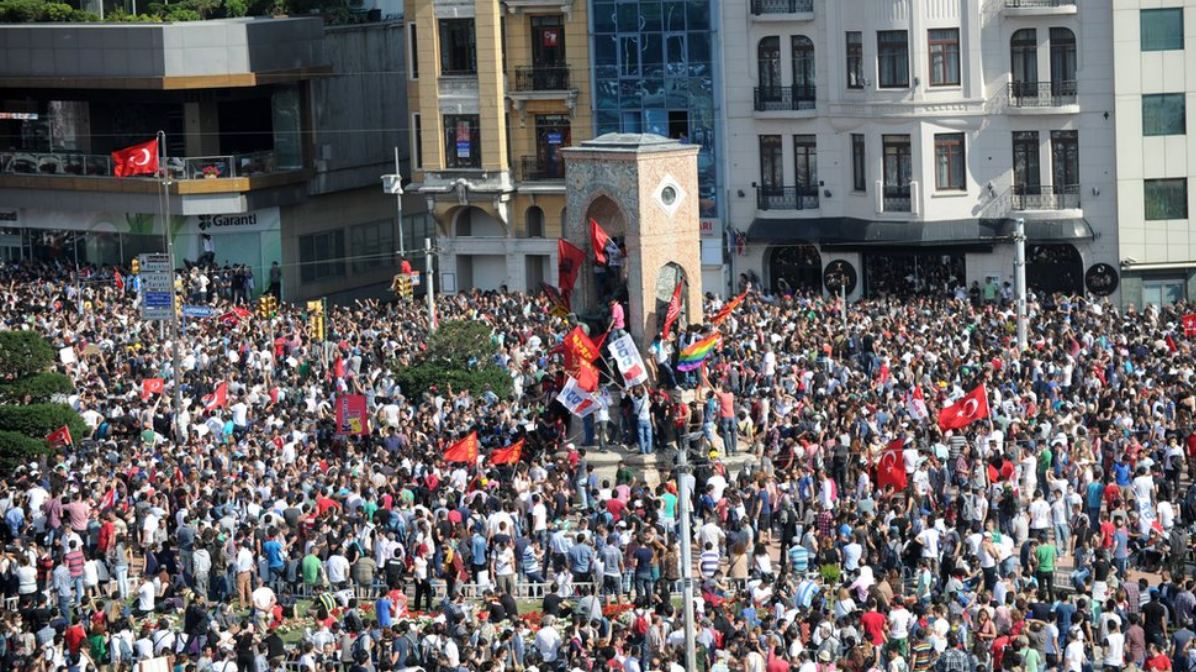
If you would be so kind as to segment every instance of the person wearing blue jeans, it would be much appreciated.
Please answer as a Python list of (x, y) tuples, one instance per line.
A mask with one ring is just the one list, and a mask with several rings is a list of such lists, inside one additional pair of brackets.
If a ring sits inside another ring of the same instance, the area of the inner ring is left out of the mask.
[(651, 417), (651, 405), (649, 396), (642, 385), (636, 387), (630, 392), (633, 404), (633, 410), (637, 424), (637, 438), (641, 454), (653, 454), (653, 433)]

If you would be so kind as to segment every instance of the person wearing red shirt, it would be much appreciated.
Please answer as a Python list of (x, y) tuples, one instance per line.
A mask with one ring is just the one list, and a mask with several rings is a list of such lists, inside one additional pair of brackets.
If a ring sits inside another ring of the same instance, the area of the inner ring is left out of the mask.
[(328, 497), (328, 492), (326, 489), (321, 497), (317, 497), (316, 502), (317, 516), (321, 516), (328, 510), (334, 508), (340, 508), (340, 504)]
[(777, 645), (774, 649), (770, 650), (768, 660), (766, 666), (766, 672), (789, 672), (790, 668), (790, 663), (783, 657), (785, 652), (781, 645)]
[(78, 613), (72, 616), (72, 624), (65, 632), (63, 636), (69, 652), (73, 655), (78, 653), (82, 644), (87, 638), (86, 632), (79, 618)]
[(1103, 551), (1107, 551), (1112, 548), (1115, 528), (1107, 511), (1101, 513), (1101, 523), (1099, 528), (1101, 536), (1100, 549)]
[(1149, 652), (1143, 667), (1146, 672), (1170, 672), (1172, 668), (1171, 660), (1161, 649), (1157, 644), (1151, 643), (1148, 648)]
[(867, 611), (861, 617), (861, 625), (865, 633), (869, 638), (874, 646), (879, 647), (883, 646), (886, 640), (886, 620), (885, 616), (877, 611), (877, 602), (875, 598), (869, 598), (866, 604)]

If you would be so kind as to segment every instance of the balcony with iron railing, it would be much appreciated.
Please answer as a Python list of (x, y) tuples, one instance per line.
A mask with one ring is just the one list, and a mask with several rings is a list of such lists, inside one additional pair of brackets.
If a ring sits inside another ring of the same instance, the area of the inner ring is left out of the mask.
[(1075, 210), (1081, 208), (1080, 197), (1080, 185), (1076, 184), (1068, 185), (1014, 185), (1011, 191), (1010, 209), (1014, 211), (1046, 211)]
[(754, 17), (789, 20), (813, 20), (813, 0), (751, 0), (751, 12)]
[(1007, 87), (1008, 110), (1021, 114), (1068, 113), (1078, 112), (1077, 82), (1073, 80), (1061, 80), (1063, 81), (1029, 82), (1010, 82)]
[(816, 105), (816, 87), (812, 85), (803, 85), (799, 86), (780, 86), (754, 87), (754, 111), (764, 112), (814, 111)]
[(1004, 7), (1005, 13), (1011, 16), (1045, 16), (1073, 14), (1077, 13), (1077, 0), (1004, 0)]
[(515, 74), (513, 90), (518, 92), (541, 91), (566, 91), (570, 89), (570, 66), (551, 66), (532, 65), (515, 67)]
[(809, 186), (757, 186), (757, 209), (762, 210), (815, 210), (819, 208), (819, 195), (817, 187)]
[(887, 185), (883, 187), (882, 196), (882, 212), (887, 212), (908, 213), (912, 211), (911, 185)]
[(521, 176), (523, 182), (540, 182), (563, 181), (565, 177), (565, 169), (563, 161), (550, 161), (542, 160), (537, 156), (523, 156), (521, 160)]
[[(171, 157), (162, 160), (162, 167), (175, 182), (198, 182), (183, 191), (220, 191), (249, 189), (256, 185), (269, 186), (303, 179), (304, 168), (300, 161), (284, 160), (274, 149), (260, 152), (193, 157)], [(58, 182), (33, 184), (28, 179), (62, 179), (66, 189), (91, 190), (106, 190), (103, 184), (108, 178), (115, 178), (115, 163), (109, 154), (87, 154), (61, 151), (51, 152), (0, 151), (0, 180), (6, 180), (5, 187), (57, 186)], [(155, 175), (139, 175), (120, 179), (139, 180), (158, 180)], [(208, 180), (217, 180), (221, 186), (207, 183)], [(234, 185), (231, 180), (243, 180)]]

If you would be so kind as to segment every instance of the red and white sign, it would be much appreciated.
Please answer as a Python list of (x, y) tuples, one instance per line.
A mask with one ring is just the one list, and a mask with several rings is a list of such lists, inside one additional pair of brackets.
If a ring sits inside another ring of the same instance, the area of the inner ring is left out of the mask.
[(624, 386), (629, 387), (641, 384), (648, 380), (648, 376), (644, 362), (630, 335), (626, 334), (608, 344), (608, 350), (615, 359), (623, 379)]
[(561, 404), (573, 414), (583, 418), (597, 410), (598, 403), (594, 397), (583, 389), (574, 378), (569, 377), (565, 386), (556, 398)]

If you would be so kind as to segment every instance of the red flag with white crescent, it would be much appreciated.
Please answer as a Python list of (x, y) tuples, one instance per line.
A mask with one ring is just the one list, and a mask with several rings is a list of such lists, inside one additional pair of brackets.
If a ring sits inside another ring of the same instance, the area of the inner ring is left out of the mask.
[(114, 163), (113, 175), (117, 177), (125, 177), (143, 174), (156, 174), (159, 169), (159, 152), (158, 139), (114, 151), (110, 154)]
[(213, 393), (205, 396), (202, 399), (203, 407), (205, 411), (210, 411), (223, 406), (227, 404), (227, 400), (228, 386), (227, 382), (222, 382), (217, 387)]
[(907, 479), (905, 471), (903, 454), (905, 439), (902, 437), (890, 442), (883, 451), (877, 466), (877, 483), (882, 489), (888, 486), (892, 486), (898, 490), (904, 490), (907, 486)]
[(938, 426), (943, 430), (963, 428), (975, 421), (988, 418), (990, 412), (986, 389), (983, 384), (971, 391), (955, 403), (942, 408), (938, 413)]

